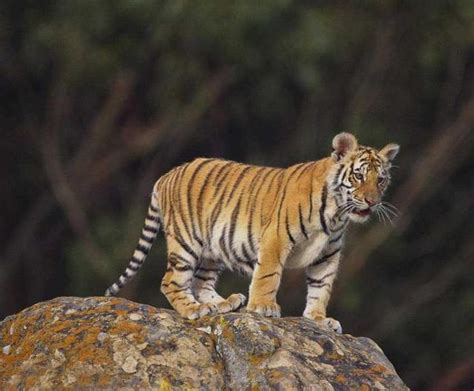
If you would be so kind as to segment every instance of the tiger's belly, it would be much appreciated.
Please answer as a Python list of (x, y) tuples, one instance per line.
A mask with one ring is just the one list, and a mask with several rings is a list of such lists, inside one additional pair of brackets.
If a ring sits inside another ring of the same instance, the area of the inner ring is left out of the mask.
[(286, 261), (285, 268), (291, 269), (307, 267), (311, 263), (316, 260), (316, 259), (327, 244), (328, 240), (328, 236), (321, 232), (315, 233), (306, 240), (296, 245), (292, 250)]
[(222, 224), (218, 224), (215, 228), (211, 239), (208, 244), (204, 249), (203, 256), (216, 262), (221, 263), (229, 270), (236, 271), (246, 275), (252, 275), (257, 260), (258, 244), (255, 239), (249, 236), (246, 226), (237, 226), (231, 234), (228, 231), (228, 225)]

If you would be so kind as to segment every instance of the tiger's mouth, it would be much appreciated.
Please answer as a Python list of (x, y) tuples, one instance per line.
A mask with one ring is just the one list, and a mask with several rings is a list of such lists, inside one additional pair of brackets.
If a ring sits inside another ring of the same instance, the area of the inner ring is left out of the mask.
[(352, 213), (362, 217), (366, 217), (366, 216), (370, 215), (371, 211), (371, 209), (369, 208), (367, 208), (362, 210), (360, 209), (355, 209)]

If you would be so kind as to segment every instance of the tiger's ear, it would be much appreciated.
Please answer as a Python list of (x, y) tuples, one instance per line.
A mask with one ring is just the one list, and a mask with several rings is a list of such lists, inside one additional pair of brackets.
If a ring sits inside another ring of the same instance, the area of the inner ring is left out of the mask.
[(399, 151), (400, 147), (398, 144), (391, 143), (389, 144), (388, 144), (379, 151), (379, 154), (385, 157), (389, 162), (393, 160), (397, 155)]
[(333, 138), (332, 145), (334, 149), (332, 156), (336, 161), (338, 161), (347, 154), (355, 150), (358, 146), (357, 140), (353, 134), (345, 132), (341, 132)]

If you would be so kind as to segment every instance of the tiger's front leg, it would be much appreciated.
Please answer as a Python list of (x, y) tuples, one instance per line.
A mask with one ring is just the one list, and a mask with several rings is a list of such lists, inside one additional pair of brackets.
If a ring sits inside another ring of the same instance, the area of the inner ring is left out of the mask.
[(270, 237), (262, 238), (259, 259), (252, 277), (249, 294), (249, 301), (247, 306), (247, 310), (261, 314), (268, 317), (281, 317), (281, 310), (276, 301), (277, 292), (280, 285), (283, 267), (289, 252), (289, 244), (279, 239), (275, 235)]
[(339, 265), (340, 255), (340, 248), (329, 247), (314, 263), (307, 268), (307, 282), (308, 290), (306, 307), (304, 311), (303, 316), (314, 320), (328, 327), (337, 333), (342, 333), (342, 328), (339, 322), (335, 319), (326, 317), (326, 310)]

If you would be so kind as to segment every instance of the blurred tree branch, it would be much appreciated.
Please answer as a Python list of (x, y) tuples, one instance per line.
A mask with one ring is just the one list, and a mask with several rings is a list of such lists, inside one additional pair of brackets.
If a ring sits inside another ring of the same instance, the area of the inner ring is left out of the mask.
[(460, 362), (445, 372), (434, 381), (431, 387), (431, 391), (437, 391), (458, 390), (461, 385), (467, 380), (471, 380), (474, 379), (474, 358), (469, 358), (465, 360)]

